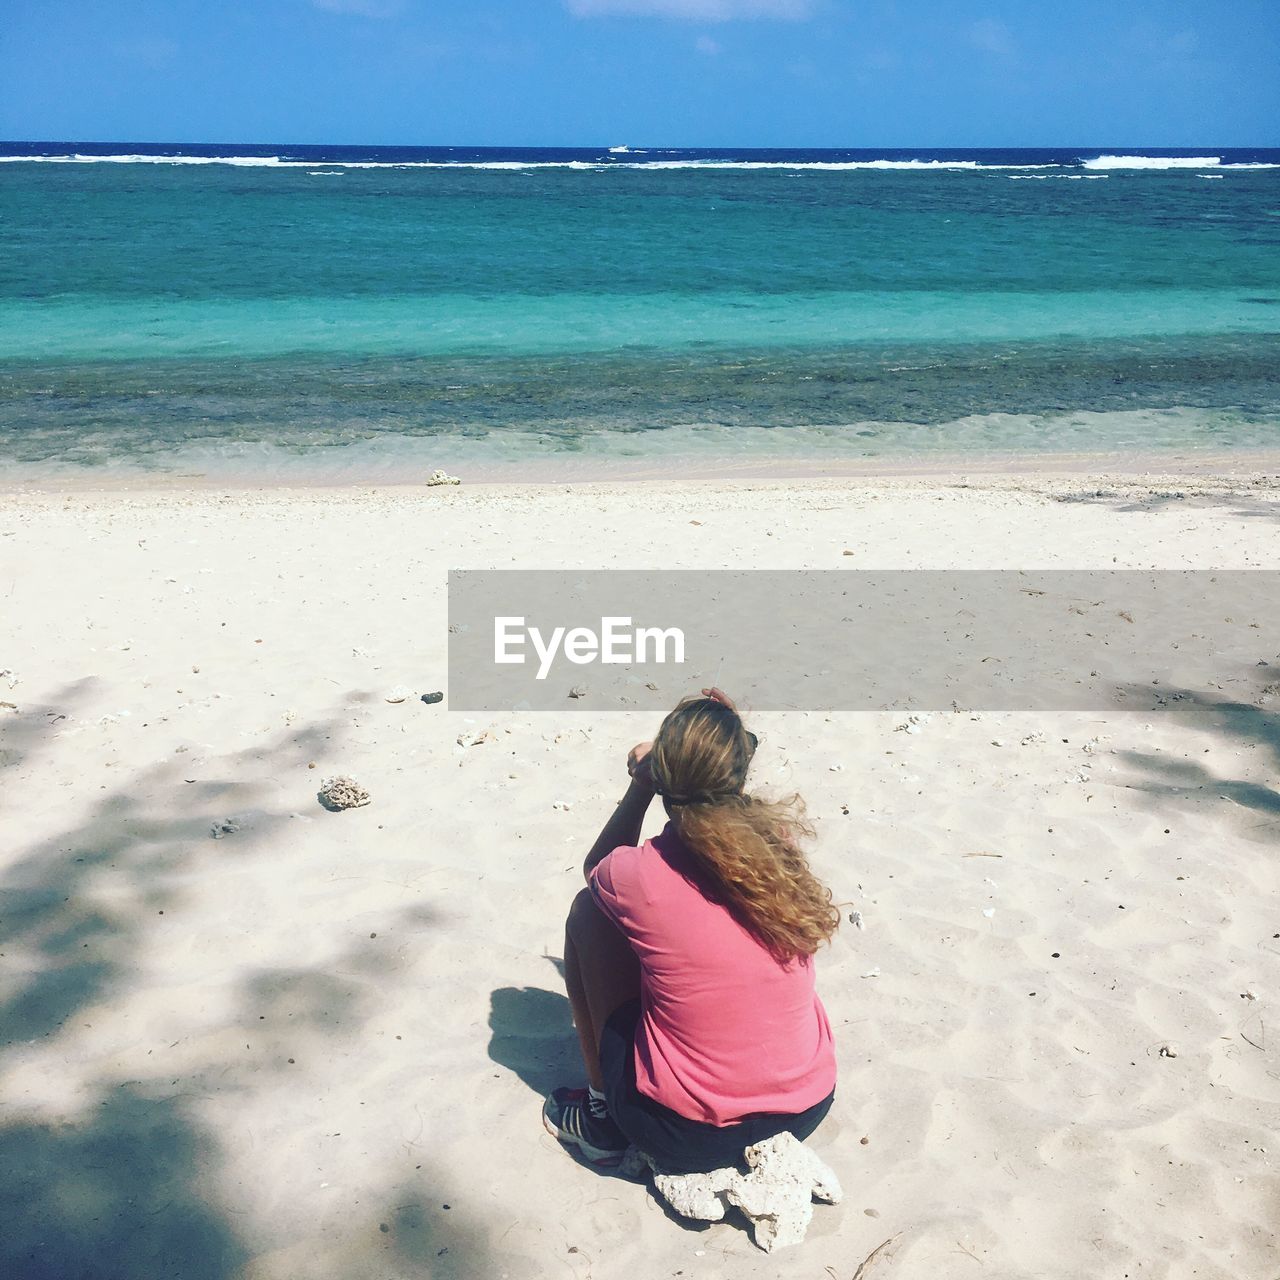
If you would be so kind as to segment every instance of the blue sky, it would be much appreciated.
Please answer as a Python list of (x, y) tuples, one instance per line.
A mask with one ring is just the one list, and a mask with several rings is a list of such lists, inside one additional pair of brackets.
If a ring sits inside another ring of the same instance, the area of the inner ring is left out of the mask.
[(389, 144), (777, 146), (1280, 145), (1280, 0), (986, 0), (246, 0), (4, 0), (0, 37), (0, 137), (10, 139), (385, 143)]

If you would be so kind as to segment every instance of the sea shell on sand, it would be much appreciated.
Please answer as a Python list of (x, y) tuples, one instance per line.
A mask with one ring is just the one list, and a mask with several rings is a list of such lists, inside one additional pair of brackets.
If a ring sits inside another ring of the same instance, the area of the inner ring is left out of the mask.
[(398, 685), (384, 692), (384, 699), (387, 703), (396, 704), (402, 703), (409, 699), (414, 697), (414, 691), (406, 686), (402, 685)]
[(327, 810), (338, 811), (368, 805), (371, 798), (368, 791), (352, 779), (345, 776), (338, 776), (324, 782), (318, 794), (318, 800)]

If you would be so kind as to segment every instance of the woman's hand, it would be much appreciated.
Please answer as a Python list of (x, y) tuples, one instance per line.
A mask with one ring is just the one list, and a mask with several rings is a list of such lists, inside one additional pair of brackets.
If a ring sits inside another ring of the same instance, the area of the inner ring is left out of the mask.
[(632, 748), (627, 757), (627, 767), (633, 786), (653, 792), (655, 788), (651, 773), (649, 756), (653, 745), (650, 740), (638, 744)]
[(732, 699), (722, 690), (717, 687), (711, 687), (701, 689), (702, 695), (725, 706), (730, 710), (736, 712), (737, 710), (736, 706)]

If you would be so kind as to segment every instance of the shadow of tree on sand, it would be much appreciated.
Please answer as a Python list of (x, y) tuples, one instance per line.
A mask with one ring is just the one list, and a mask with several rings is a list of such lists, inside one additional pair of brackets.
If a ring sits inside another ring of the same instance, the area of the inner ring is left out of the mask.
[[(269, 784), (260, 781), (230, 782), (239, 774), (268, 779), (279, 769), (300, 766), (337, 728), (324, 721), (308, 729), (288, 733), (286, 741), (245, 750), (204, 768), (212, 779), (192, 785), (184, 782), (179, 764), (169, 760), (143, 768), (93, 802), (77, 821), (27, 848), (11, 860), (0, 881), (4, 906), (0, 924), (0, 947), (10, 959), (14, 976), (0, 1005), (0, 1033), (8, 1045), (54, 1034), (75, 1012), (105, 996), (130, 973), (142, 923), (171, 906), (180, 892), (179, 881), (207, 849), (211, 826), (229, 811), (254, 811), (253, 840), (259, 844), (290, 817), (257, 809)], [(45, 709), (35, 709), (19, 725), (24, 760), (50, 743), (57, 731)]]
[[(0, 1274), (6, 1280), (208, 1280), (301, 1274), (296, 1260), (263, 1267), (253, 1260), (264, 1245), (217, 1190), (231, 1155), (196, 1112), (199, 1098), (238, 1076), (258, 1088), (279, 1085), (286, 1058), (272, 1053), (253, 1067), (228, 1060), (227, 1037), (212, 1036), (175, 1078), (158, 1061), (127, 1079), (121, 1064), (78, 1043), (81, 1019), (105, 1026), (147, 986), (141, 964), (157, 914), (182, 902), (185, 883), (213, 859), (262, 857), (289, 815), (262, 807), (273, 778), (287, 770), (303, 770), (322, 742), (339, 738), (339, 721), (321, 720), (245, 750), (204, 761), (205, 782), (185, 783), (180, 764), (169, 760), (134, 771), (52, 834), (10, 854), (0, 876), (0, 945), (7, 971), (0, 1011), (0, 1070), (12, 1081), (0, 1120)], [(439, 1221), (428, 1210), (434, 1171), (421, 1161), (409, 1186), (383, 1179), (390, 1204), (357, 1211), (343, 1236), (333, 1270), (317, 1263), (324, 1274), (398, 1276), (493, 1274), (485, 1231), (460, 1205)], [(254, 1029), (266, 1041), (288, 1020), (324, 1036), (352, 1036), (385, 996), (367, 956), (349, 954), (319, 967), (264, 970), (237, 982), (234, 1005), (223, 1026)], [(60, 695), (58, 708), (38, 707), (4, 721), (5, 773), (51, 749), (78, 690), (73, 686)], [(210, 825), (230, 813), (252, 813), (252, 822), (232, 847), (210, 839)], [(35, 1085), (45, 1064), (68, 1075), (43, 1097)], [(418, 903), (403, 914), (420, 921), (424, 909)]]
[(10, 690), (0, 681), (0, 694), (7, 705), (0, 708), (0, 769), (22, 767), (42, 750), (51, 746), (59, 724), (67, 720), (66, 707), (74, 705), (77, 700), (90, 695), (98, 682), (92, 678), (85, 678), (66, 684), (53, 701), (29, 705), (16, 690)]
[(1211, 510), (1237, 518), (1280, 521), (1280, 502), (1261, 496), (1255, 496), (1236, 489), (1220, 491), (1198, 491), (1193, 486), (1186, 491), (1152, 489), (1143, 494), (1102, 489), (1054, 495), (1059, 503), (1109, 507), (1120, 514), (1147, 513), (1169, 510)]
[(123, 1087), (101, 1096), (82, 1123), (16, 1122), (0, 1127), (0, 1212), (6, 1225), (0, 1245), (0, 1270), (14, 1280), (143, 1280), (163, 1276), (180, 1276), (185, 1280), (221, 1280), (234, 1274), (247, 1256), (224, 1214), (200, 1194), (199, 1185), (210, 1164), (218, 1159), (217, 1147), (174, 1099), (148, 1099), (135, 1087)]
[(1259, 752), (1268, 765), (1269, 781), (1219, 777), (1198, 760), (1171, 758), (1161, 753), (1128, 750), (1117, 752), (1117, 757), (1148, 776), (1143, 780), (1126, 783), (1130, 788), (1163, 797), (1192, 801), (1222, 796), (1260, 815), (1260, 820), (1249, 827), (1249, 835), (1262, 841), (1280, 843), (1280, 712), (1280, 697), (1264, 692), (1269, 685), (1280, 681), (1276, 668), (1257, 668), (1249, 673), (1259, 686), (1258, 698), (1276, 697), (1277, 710), (1270, 710), (1270, 704), (1218, 698), (1199, 691), (1168, 686), (1132, 685), (1123, 688), (1131, 706), (1144, 699), (1162, 714), (1187, 727), (1218, 734), (1235, 747)]

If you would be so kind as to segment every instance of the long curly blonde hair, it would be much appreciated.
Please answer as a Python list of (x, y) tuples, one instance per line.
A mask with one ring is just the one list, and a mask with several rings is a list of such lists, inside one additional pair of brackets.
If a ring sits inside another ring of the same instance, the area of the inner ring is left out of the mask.
[(649, 755), (652, 777), (680, 837), (708, 878), (708, 888), (728, 906), (751, 933), (781, 962), (814, 954), (836, 931), (840, 919), (829, 889), (813, 874), (797, 842), (814, 835), (798, 795), (772, 802), (746, 793), (743, 787), (756, 742), (735, 710), (712, 698), (686, 698), (663, 720)]

